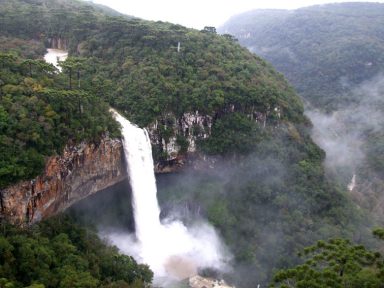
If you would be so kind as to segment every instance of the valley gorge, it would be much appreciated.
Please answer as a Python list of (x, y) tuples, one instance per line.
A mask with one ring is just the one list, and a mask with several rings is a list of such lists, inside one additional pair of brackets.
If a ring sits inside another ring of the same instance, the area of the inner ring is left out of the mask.
[[(313, 125), (304, 110), (305, 105), (290, 83), (268, 62), (240, 45), (234, 36), (217, 33), (215, 28), (191, 29), (170, 22), (149, 21), (122, 14), (90, 1), (72, 0), (0, 0), (0, 253), (0, 286), (7, 284), (17, 288), (39, 285), (49, 288), (96, 287), (202, 287), (208, 285), (225, 286), (224, 281), (239, 288), (259, 287), (283, 287), (287, 283), (305, 282), (304, 287), (313, 287), (307, 281), (323, 282), (334, 288), (344, 287), (346, 279), (361, 287), (360, 283), (381, 283), (383, 257), (379, 254), (381, 230), (371, 231), (375, 220), (363, 206), (356, 205), (354, 197), (361, 185), (362, 169), (345, 169), (342, 180), (329, 177), (327, 162), (329, 155), (313, 141)], [(381, 131), (371, 126), (370, 159), (375, 168), (382, 167)], [(69, 56), (57, 65), (47, 63), (42, 59), (51, 48), (60, 48)], [(110, 111), (111, 107), (136, 126), (127, 135), (125, 121), (117, 121)], [(327, 254), (332, 251), (330, 261), (319, 267), (313, 256)], [(376, 68), (376, 62), (363, 57), (362, 63), (366, 72)], [(352, 255), (345, 269), (338, 266), (344, 254)], [(371, 118), (357, 112), (354, 123)], [(301, 27), (310, 27), (310, 17), (306, 18)], [(125, 147), (128, 142), (139, 144), (135, 149)], [(263, 29), (270, 37), (274, 30)], [(276, 43), (282, 43), (285, 38), (280, 36)], [(141, 169), (144, 162), (151, 169)], [(347, 277), (340, 277), (340, 268)], [(348, 78), (337, 83), (344, 85)], [(356, 107), (363, 103), (355, 100)], [(125, 160), (124, 155), (135, 159)]]

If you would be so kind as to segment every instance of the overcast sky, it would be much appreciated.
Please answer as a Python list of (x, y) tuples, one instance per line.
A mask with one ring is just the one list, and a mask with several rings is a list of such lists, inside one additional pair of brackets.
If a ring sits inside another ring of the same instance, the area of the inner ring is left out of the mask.
[(96, 3), (100, 3), (126, 14), (149, 20), (156, 20), (166, 21), (183, 25), (192, 28), (201, 29), (205, 26), (213, 26), (218, 27), (232, 16), (243, 12), (255, 9), (264, 8), (291, 9), (319, 4), (334, 2), (384, 2), (384, 0), (369, 1), (357, 0), (351, 0), (347, 1), (339, 0), (271, 0), (264, 1), (258, 0), (165, 0), (92, 0)]

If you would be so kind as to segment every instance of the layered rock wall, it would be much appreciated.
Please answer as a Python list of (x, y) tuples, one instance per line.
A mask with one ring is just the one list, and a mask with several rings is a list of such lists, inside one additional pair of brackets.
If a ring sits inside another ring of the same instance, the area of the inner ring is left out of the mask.
[(64, 50), (68, 50), (69, 46), (68, 40), (64, 38), (58, 37), (52, 37), (47, 39), (49, 46), (49, 48)]
[[(177, 172), (186, 167), (191, 167), (196, 170), (212, 168), (216, 160), (212, 157), (207, 157), (198, 151), (197, 146), (199, 141), (203, 141), (211, 136), (212, 128), (214, 122), (219, 116), (218, 114), (232, 113), (236, 111), (235, 105), (230, 105), (225, 109), (215, 115), (207, 115), (199, 113), (199, 111), (185, 113), (181, 116), (177, 117), (171, 113), (164, 115), (161, 120), (156, 121), (147, 127), (152, 144), (159, 155), (155, 155), (155, 173), (168, 173)], [(257, 107), (251, 106), (244, 113), (252, 120), (258, 123), (265, 128), (268, 122), (273, 123), (274, 119), (281, 119), (281, 108), (278, 106), (268, 108), (263, 112), (259, 111)], [(278, 126), (278, 121), (273, 125)]]
[(98, 191), (102, 190), (119, 182), (126, 178), (126, 171), (124, 165), (124, 158), (121, 140), (104, 138), (97, 144), (82, 143), (76, 146), (67, 146), (64, 151), (63, 155), (50, 157), (46, 163), (45, 169), (43, 174), (29, 181), (23, 181), (0, 191), (0, 218), (8, 222), (20, 225), (30, 224), (62, 211), (78, 201)]
[[(185, 166), (192, 163), (199, 159), (201, 155), (196, 154), (197, 150), (196, 147), (198, 141), (209, 137), (211, 133), (212, 121), (212, 117), (211, 116), (199, 114), (196, 110), (194, 113), (184, 113), (181, 117), (177, 118), (173, 114), (169, 114), (161, 121), (157, 121), (152, 125), (147, 128), (150, 136), (151, 142), (155, 147), (165, 155), (166, 159), (167, 160), (155, 162), (155, 173), (163, 173), (176, 172)], [(167, 138), (161, 136), (166, 134)]]

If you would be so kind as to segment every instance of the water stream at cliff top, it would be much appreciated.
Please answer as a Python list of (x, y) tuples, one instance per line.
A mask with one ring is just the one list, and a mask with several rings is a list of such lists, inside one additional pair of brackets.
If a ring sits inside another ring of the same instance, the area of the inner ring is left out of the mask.
[(52, 64), (61, 71), (61, 67), (58, 66), (58, 61), (65, 61), (68, 56), (68, 52), (64, 50), (57, 49), (53, 49), (49, 48), (48, 50), (47, 48), (47, 52), (44, 56), (45, 61), (48, 63)]
[(161, 229), (161, 225), (159, 219), (160, 211), (157, 200), (156, 191), (157, 193), (156, 181), (153, 169), (153, 163), (150, 140), (147, 131), (132, 124), (122, 116), (115, 112), (116, 120), (121, 124), (123, 128), (122, 132), (124, 140), (124, 151), (127, 164), (127, 171), (130, 178), (130, 183), (133, 195), (132, 201), (134, 213), (136, 234), (137, 240), (143, 244), (149, 243), (150, 244), (157, 235)]
[(123, 252), (134, 257), (139, 262), (148, 264), (154, 273), (154, 284), (166, 287), (174, 281), (178, 281), (189, 277), (197, 273), (198, 268), (209, 267), (224, 271), (227, 267), (226, 263), (229, 259), (227, 251), (213, 228), (209, 224), (202, 222), (192, 227), (187, 227), (180, 221), (171, 220), (160, 222), (160, 211), (157, 199), (157, 190), (154, 172), (151, 145), (147, 131), (132, 124), (114, 110), (112, 111), (116, 119), (122, 126), (122, 132), (124, 143), (124, 149), (127, 165), (127, 171), (130, 179), (135, 226), (135, 235), (124, 233), (107, 233), (107, 237)]

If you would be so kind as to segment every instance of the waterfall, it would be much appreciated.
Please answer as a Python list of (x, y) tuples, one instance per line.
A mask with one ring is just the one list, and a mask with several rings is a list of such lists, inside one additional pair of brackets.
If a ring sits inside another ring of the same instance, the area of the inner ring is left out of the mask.
[(353, 174), (351, 181), (348, 185), (348, 187), (347, 185), (349, 191), (355, 190), (354, 189), (356, 185), (356, 174)]
[(151, 145), (147, 131), (132, 124), (114, 110), (110, 109), (117, 121), (121, 124), (125, 155), (132, 192), (132, 201), (135, 226), (135, 236), (118, 233), (106, 235), (110, 240), (125, 253), (133, 256), (140, 262), (148, 264), (155, 273), (154, 284), (166, 287), (173, 281), (184, 279), (196, 274), (199, 267), (209, 267), (224, 270), (229, 257), (225, 247), (221, 242), (214, 229), (208, 224), (202, 221), (195, 226), (187, 228), (181, 221), (171, 220), (161, 223), (159, 217), (160, 211), (157, 199), (157, 190), (154, 172)]
[(161, 224), (159, 219), (160, 211), (158, 204), (156, 195), (157, 191), (156, 185), (156, 181), (153, 168), (153, 163), (150, 140), (147, 131), (136, 126), (131, 123), (119, 114), (115, 112), (116, 119), (122, 126), (122, 134), (124, 141), (124, 149), (128, 173), (133, 196), (132, 198), (135, 223), (136, 235), (137, 239), (142, 243), (147, 243), (153, 239), (160, 229)]
[(58, 61), (65, 61), (68, 56), (68, 52), (63, 50), (55, 49), (49, 49), (51, 48), (47, 49), (47, 53), (44, 56), (45, 61), (48, 63), (52, 64), (61, 71), (61, 67), (59, 66), (58, 65)]

